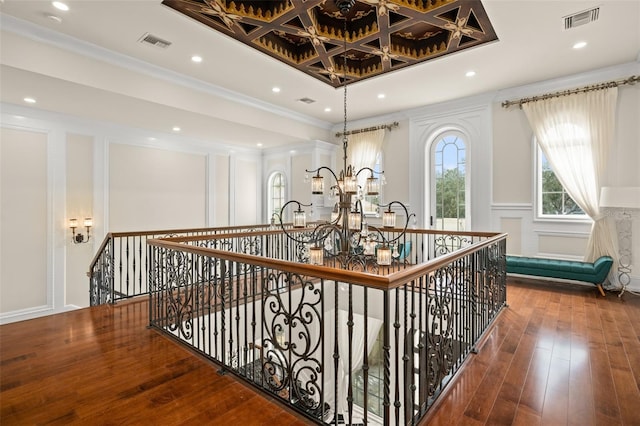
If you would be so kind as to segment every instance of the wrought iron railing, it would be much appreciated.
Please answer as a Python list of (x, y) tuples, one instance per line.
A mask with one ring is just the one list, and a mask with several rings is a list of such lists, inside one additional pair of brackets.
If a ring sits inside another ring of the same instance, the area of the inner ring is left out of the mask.
[(303, 263), (306, 247), (293, 244), (278, 231), (271, 231), (149, 240), (150, 325), (210, 359), (224, 371), (234, 374), (319, 424), (417, 424), (481, 338), (506, 302), (505, 234), (459, 232), (447, 234), (413, 229), (402, 242), (410, 251), (397, 250), (392, 266), (358, 270), (338, 270), (330, 266), (315, 266)]
[(268, 229), (269, 225), (256, 225), (254, 226), (240, 226), (208, 228), (164, 230), (132, 232), (115, 232), (107, 234), (92, 261), (90, 265), (88, 274), (91, 306), (108, 303), (114, 303), (120, 300), (148, 294), (148, 275), (147, 240), (167, 237), (212, 235), (244, 231), (252, 231)]
[[(224, 234), (242, 231), (248, 232), (271, 229), (270, 225), (255, 225), (208, 228), (184, 229), (129, 232), (118, 232), (108, 233), (90, 264), (88, 275), (91, 306), (108, 303), (114, 303), (120, 300), (148, 294), (148, 264), (146, 245), (148, 240), (157, 238)], [(395, 248), (398, 252), (398, 257), (406, 262), (419, 263), (461, 247), (468, 246), (478, 235), (473, 236), (463, 233), (434, 234), (428, 240), (428, 247), (424, 243), (425, 239), (417, 237), (419, 231), (414, 231), (414, 235), (404, 237)], [(305, 247), (292, 245), (281, 238), (270, 238), (271, 250), (276, 250), (278, 245), (287, 246), (289, 250), (298, 250), (297, 259), (304, 260)], [(258, 247), (252, 246), (261, 242), (254, 239), (247, 239), (238, 246), (238, 251), (255, 255)], [(293, 251), (290, 258), (294, 258)], [(286, 224), (288, 228), (292, 224)]]

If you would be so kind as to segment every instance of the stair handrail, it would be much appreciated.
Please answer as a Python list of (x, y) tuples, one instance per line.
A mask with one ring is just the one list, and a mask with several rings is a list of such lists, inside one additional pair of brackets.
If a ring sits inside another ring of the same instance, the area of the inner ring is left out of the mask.
[[(184, 228), (173, 229), (138, 231), (116, 232), (108, 232), (105, 236), (90, 264), (89, 269), (86, 274), (89, 279), (90, 300), (93, 305), (95, 300), (101, 301), (96, 304), (105, 303), (102, 301), (107, 300), (112, 303), (121, 298), (132, 297), (132, 294), (122, 294), (114, 289), (116, 273), (116, 266), (114, 262), (116, 240), (120, 238), (139, 237), (146, 237), (153, 236), (158, 238), (171, 236), (176, 237), (186, 234), (190, 236), (216, 234), (244, 231), (259, 230), (269, 229), (271, 224), (254, 224), (252, 225), (238, 225), (218, 227)], [(111, 256), (111, 261), (105, 266), (109, 269), (102, 275), (109, 277), (108, 289), (102, 284), (100, 291), (106, 290), (110, 296), (105, 298), (97, 297), (93, 294), (94, 276), (98, 262), (102, 259), (105, 254), (105, 250), (110, 247), (112, 251)], [(147, 251), (145, 248), (140, 255), (139, 263), (134, 267), (138, 267), (137, 272), (140, 273), (144, 263), (145, 270), (147, 263)], [(122, 264), (119, 263), (120, 268), (118, 272), (122, 272)], [(123, 267), (129, 268), (128, 263)], [(285, 226), (293, 226), (290, 224), (285, 224)]]

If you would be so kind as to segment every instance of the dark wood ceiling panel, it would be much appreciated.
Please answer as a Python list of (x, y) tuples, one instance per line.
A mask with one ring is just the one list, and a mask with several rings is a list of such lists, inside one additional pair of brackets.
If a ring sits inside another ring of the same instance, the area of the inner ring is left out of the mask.
[[(344, 17), (332, 0), (284, 0), (280, 1), (252, 0), (163, 0), (164, 4), (216, 30), (236, 39), (328, 84), (338, 88), (346, 77), (347, 81), (353, 82), (423, 62), (498, 39), (480, 0), (358, 0)], [(347, 69), (345, 71), (343, 54), (346, 42)], [(345, 18), (347, 31), (345, 35)]]

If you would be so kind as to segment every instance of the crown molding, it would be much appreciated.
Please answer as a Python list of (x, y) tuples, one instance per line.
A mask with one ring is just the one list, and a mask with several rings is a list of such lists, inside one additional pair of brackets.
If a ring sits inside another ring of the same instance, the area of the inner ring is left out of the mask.
[(596, 84), (611, 80), (626, 78), (632, 75), (640, 73), (640, 56), (638, 61), (592, 70), (585, 72), (559, 78), (547, 80), (501, 90), (497, 91), (493, 101), (501, 103), (508, 100), (539, 95), (543, 93), (552, 92), (588, 85)]
[(310, 140), (297, 143), (288, 144), (270, 148), (266, 148), (262, 150), (262, 155), (266, 158), (274, 156), (286, 155), (307, 154), (313, 153), (315, 150), (319, 149), (331, 152), (337, 149), (337, 145), (332, 143), (320, 140)]
[(217, 140), (204, 140), (166, 133), (154, 132), (139, 128), (124, 126), (93, 119), (83, 119), (63, 113), (48, 111), (36, 108), (6, 103), (0, 103), (0, 124), (5, 127), (22, 128), (44, 132), (48, 132), (53, 129), (61, 129), (67, 132), (105, 137), (111, 143), (132, 145), (183, 152), (206, 154), (228, 155), (232, 153), (247, 153), (253, 155), (259, 152), (259, 149), (229, 145)]

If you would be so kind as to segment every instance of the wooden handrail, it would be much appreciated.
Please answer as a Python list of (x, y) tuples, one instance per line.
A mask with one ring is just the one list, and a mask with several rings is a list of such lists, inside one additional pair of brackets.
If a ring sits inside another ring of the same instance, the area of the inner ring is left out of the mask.
[(89, 270), (86, 275), (90, 278), (92, 277), (92, 272), (94, 268), (95, 265), (102, 254), (104, 250), (106, 245), (112, 237), (112, 233), (107, 233), (96, 253), (90, 263)]
[(436, 270), (478, 250), (491, 245), (502, 239), (506, 239), (508, 233), (487, 233), (494, 235), (487, 239), (473, 244), (467, 247), (459, 249), (453, 252), (445, 254), (434, 259), (429, 260), (417, 266), (423, 266), (423, 268), (409, 268), (389, 274), (389, 277), (393, 284), (393, 289), (405, 283), (423, 276), (427, 273)]
[(179, 234), (201, 232), (218, 231), (248, 229), (257, 229), (269, 226), (264, 224), (260, 225), (254, 225), (246, 225), (245, 226), (237, 225), (225, 227), (192, 228), (173, 229), (163, 230), (138, 231), (120, 232), (110, 232), (108, 235), (115, 237), (144, 236), (162, 234)]
[(232, 252), (216, 249), (193, 246), (171, 241), (171, 238), (165, 239), (152, 239), (146, 243), (150, 245), (178, 250), (200, 255), (215, 257), (221, 259), (277, 269), (302, 275), (312, 275), (315, 277), (356, 283), (376, 288), (383, 289), (388, 288), (388, 277), (364, 272), (357, 272), (345, 270), (340, 270), (330, 267), (293, 262), (240, 253)]
[(139, 237), (152, 235), (165, 234), (178, 234), (203, 232), (235, 230), (244, 229), (242, 230), (264, 228), (270, 225), (246, 225), (244, 226), (238, 225), (223, 227), (193, 228), (170, 229), (166, 230), (133, 231), (123, 232), (110, 232), (106, 234), (101, 244), (89, 265), (89, 270), (86, 275), (91, 279), (92, 272), (96, 263), (100, 257), (108, 241), (113, 238)]
[[(281, 234), (283, 230), (279, 227), (273, 227), (268, 224), (242, 226), (238, 225), (225, 227), (158, 230), (131, 232), (109, 232), (105, 237), (90, 264), (87, 276), (92, 280), (94, 271), (109, 244), (114, 244), (132, 237), (139, 238), (137, 251), (145, 243), (233, 261), (278, 269), (303, 275), (320, 277), (324, 279), (348, 282), (382, 290), (388, 290), (399, 287), (413, 280), (424, 276), (461, 257), (490, 244), (506, 235), (493, 232), (445, 231), (426, 229), (381, 228), (382, 232), (399, 233), (405, 231), (408, 237), (416, 238), (421, 235), (440, 235), (454, 237), (469, 237), (470, 242), (478, 238), (487, 239), (472, 244), (465, 248), (416, 265), (402, 264), (402, 270), (398, 270), (396, 265), (389, 267), (380, 265), (376, 272), (365, 272), (337, 269), (331, 266), (313, 265), (217, 249), (197, 247), (187, 244), (195, 241), (270, 236)], [(291, 232), (312, 232), (314, 225), (322, 222), (309, 222), (306, 228), (291, 229)], [(138, 280), (140, 273), (132, 275), (133, 287), (143, 285)], [(145, 250), (138, 264), (140, 269), (147, 263)], [(124, 282), (129, 286), (129, 275), (127, 274)], [(112, 276), (117, 277), (117, 271), (112, 270)], [(287, 228), (292, 228), (292, 223), (286, 223)], [(116, 265), (107, 265), (112, 269)], [(111, 253), (112, 257), (118, 253)]]
[[(220, 239), (254, 235), (266, 235), (280, 232), (278, 229), (253, 233), (221, 234), (207, 236), (171, 237), (159, 239), (152, 239), (147, 241), (148, 245), (183, 251), (195, 254), (214, 257), (226, 260), (271, 268), (321, 278), (358, 284), (368, 287), (384, 290), (388, 290), (399, 287), (412, 280), (423, 276), (464, 256), (495, 243), (500, 240), (506, 238), (507, 234), (486, 232), (479, 233), (465, 232), (464, 235), (485, 237), (489, 239), (474, 243), (469, 246), (417, 265), (410, 265), (403, 270), (384, 275), (365, 272), (338, 269), (326, 266), (306, 264), (223, 250), (186, 245), (182, 243), (208, 239)], [(379, 267), (384, 271), (385, 267)]]
[[(265, 235), (274, 235), (282, 232), (279, 228), (275, 228), (238, 233), (220, 233), (212, 235), (193, 235), (180, 237), (178, 236), (170, 236), (157, 239), (170, 239), (171, 241), (188, 242), (200, 240), (204, 238), (211, 239), (222, 239), (232, 237), (241, 237)], [(501, 234), (494, 232), (455, 231), (445, 231), (430, 229), (407, 229), (405, 234), (428, 235), (448, 235), (490, 238)], [(403, 228), (381, 228), (382, 231), (393, 233), (396, 232), (398, 233), (403, 231)], [(293, 229), (298, 232), (313, 231), (313, 227), (308, 226), (306, 227)]]

